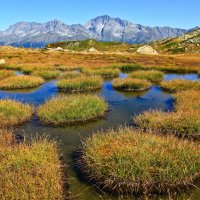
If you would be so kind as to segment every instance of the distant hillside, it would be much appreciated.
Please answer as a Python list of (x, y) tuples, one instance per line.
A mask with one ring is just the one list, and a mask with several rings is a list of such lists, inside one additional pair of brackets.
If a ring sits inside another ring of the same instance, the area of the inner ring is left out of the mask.
[(22, 46), (25, 47), (43, 47), (49, 43), (51, 43), (65, 40), (68, 41), (78, 40), (95, 39), (99, 41), (106, 41), (125, 42), (131, 44), (139, 44), (150, 42), (155, 40), (167, 38), (174, 37), (181, 35), (187, 32), (188, 30), (178, 28), (164, 27), (154, 27), (144, 26), (140, 24), (136, 24), (119, 18), (113, 18), (107, 15), (102, 16), (89, 20), (85, 25), (78, 24), (68, 25), (61, 21), (55, 20), (44, 23), (30, 22), (20, 22), (10, 26), (9, 28), (3, 31), (0, 31), (0, 45)]
[(156, 42), (151, 42), (149, 45), (151, 46), (160, 53), (176, 54), (187, 53), (200, 53), (200, 28), (196, 28), (198, 29), (194, 29), (187, 33), (181, 36), (169, 39), (154, 41)]
[[(92, 52), (99, 51), (105, 51), (118, 52), (122, 52), (126, 51), (131, 52), (134, 45), (126, 44), (128, 43), (114, 42), (102, 42), (94, 40), (86, 40), (82, 41), (66, 41), (54, 43), (47, 45), (48, 48), (55, 48), (60, 47), (63, 49), (65, 49), (75, 51), (88, 51)], [(135, 52), (135, 49), (134, 50)]]

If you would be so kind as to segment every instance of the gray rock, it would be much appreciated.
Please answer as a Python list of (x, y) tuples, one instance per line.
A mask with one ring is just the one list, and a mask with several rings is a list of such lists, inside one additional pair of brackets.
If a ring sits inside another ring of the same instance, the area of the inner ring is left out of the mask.
[(138, 48), (136, 52), (139, 54), (154, 55), (158, 55), (158, 52), (151, 47), (152, 46), (145, 45), (143, 46)]
[(6, 63), (5, 59), (0, 59), (0, 65), (2, 65)]

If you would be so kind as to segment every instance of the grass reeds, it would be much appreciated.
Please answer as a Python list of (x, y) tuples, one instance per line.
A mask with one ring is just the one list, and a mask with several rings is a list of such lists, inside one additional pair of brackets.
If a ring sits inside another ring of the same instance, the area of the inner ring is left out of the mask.
[(56, 142), (45, 139), (33, 139), (27, 143), (26, 141), (20, 145), (15, 143), (14, 137), (11, 131), (0, 130), (0, 153), (1, 157), (0, 178), (0, 199), (11, 200), (24, 199), (35, 199), (40, 200), (45, 199), (54, 200), (52, 199), (60, 200), (64, 199), (63, 184), (63, 180), (62, 166), (59, 159), (59, 153), (58, 148)]
[(75, 66), (71, 66), (59, 65), (61, 66), (57, 66), (56, 69), (62, 71), (72, 71), (79, 70), (82, 68)]
[(151, 87), (151, 83), (149, 81), (140, 79), (132, 78), (127, 78), (123, 79), (117, 78), (116, 80), (115, 78), (112, 82), (113, 87), (119, 90), (130, 91), (143, 91), (147, 90)]
[(74, 71), (68, 71), (60, 73), (59, 77), (57, 78), (60, 79), (64, 79), (75, 78), (81, 76), (82, 76), (82, 74), (78, 72)]
[(11, 76), (0, 81), (0, 89), (6, 89), (10, 90), (14, 89), (18, 89), (33, 88), (38, 86), (44, 83), (45, 82), (43, 78), (34, 76), (21, 75), (23, 76)]
[(200, 90), (200, 82), (198, 81), (187, 80), (177, 79), (173, 79), (175, 80), (165, 81), (161, 82), (160, 84), (161, 88), (162, 88), (167, 91), (172, 92), (182, 91), (187, 90)]
[(35, 71), (46, 70), (44, 71), (50, 70), (54, 70), (53, 66), (41, 66), (27, 65), (23, 65), (25, 66), (21, 66), (20, 69), (22, 71), (26, 74), (29, 74)]
[(123, 72), (132, 72), (132, 71), (145, 69), (146, 68), (142, 66), (137, 64), (134, 64), (130, 65), (124, 65), (120, 67)]
[(37, 76), (41, 77), (45, 79), (53, 79), (57, 78), (60, 74), (60, 72), (56, 70), (36, 70), (38, 71), (34, 71), (30, 74), (33, 76)]
[(200, 174), (200, 145), (190, 141), (177, 139), (173, 136), (162, 136), (150, 133), (144, 133), (136, 129), (126, 128), (119, 128), (119, 130), (109, 130), (106, 132), (99, 132), (93, 135), (83, 142), (82, 149), (82, 154), (77, 163), (80, 168), (88, 179), (96, 182), (96, 185), (106, 190), (117, 193), (124, 194), (144, 193), (145, 194), (156, 192), (161, 193), (170, 193), (168, 191), (185, 188), (189, 185), (193, 185)]
[(96, 95), (92, 95), (78, 94), (77, 95), (61, 96), (55, 97), (49, 100), (43, 105), (40, 106), (38, 110), (38, 115), (41, 121), (47, 124), (58, 125), (67, 125), (84, 122), (98, 118), (104, 116), (105, 112), (108, 110), (108, 106), (106, 102), (100, 97)]
[(142, 70), (140, 70), (132, 72), (129, 76), (132, 78), (145, 79), (152, 82), (159, 82), (163, 80), (164, 73), (160, 72), (161, 71), (151, 70), (146, 71)]
[(15, 74), (15, 72), (11, 70), (0, 70), (0, 80), (10, 76), (14, 76)]
[(103, 83), (103, 81), (101, 77), (95, 76), (79, 76), (77, 77), (65, 79), (60, 79), (57, 84), (59, 89), (66, 92), (79, 92), (90, 91), (100, 89)]
[(4, 100), (0, 100), (0, 127), (6, 127), (13, 126), (21, 124), (26, 121), (30, 119), (33, 113), (33, 107), (27, 104), (23, 104), (20, 102), (19, 102), (12, 100), (6, 99), (2, 99)]
[(118, 77), (120, 72), (121, 71), (117, 68), (109, 67), (110, 68), (104, 67), (100, 68), (94, 68), (96, 69), (88, 68), (83, 68), (82, 71), (84, 74), (89, 75), (101, 76), (105, 78), (107, 78)]
[(134, 118), (134, 123), (144, 130), (147, 131), (152, 131), (160, 133), (168, 134), (172, 134), (183, 137), (190, 137), (198, 139), (200, 138), (200, 101), (199, 97), (200, 95), (200, 91), (193, 91), (189, 90), (187, 91), (186, 91), (175, 94), (176, 103), (175, 104), (175, 112), (164, 112), (155, 110), (147, 111), (139, 115)]

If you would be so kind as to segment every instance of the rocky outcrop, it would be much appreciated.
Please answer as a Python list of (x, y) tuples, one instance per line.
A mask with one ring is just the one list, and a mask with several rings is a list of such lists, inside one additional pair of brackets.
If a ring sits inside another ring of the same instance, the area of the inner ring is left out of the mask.
[(145, 45), (143, 46), (138, 48), (136, 52), (139, 54), (154, 55), (158, 55), (158, 52), (151, 47), (152, 46)]

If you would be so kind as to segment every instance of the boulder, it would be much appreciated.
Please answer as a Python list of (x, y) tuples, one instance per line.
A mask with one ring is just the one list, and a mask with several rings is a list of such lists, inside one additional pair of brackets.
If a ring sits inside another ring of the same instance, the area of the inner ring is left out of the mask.
[(154, 55), (158, 55), (158, 52), (151, 47), (152, 46), (145, 45), (143, 46), (138, 48), (136, 52), (139, 54)]
[(0, 65), (2, 65), (6, 63), (5, 59), (0, 59)]
[(58, 47), (53, 50), (55, 51), (63, 51), (64, 49), (60, 47)]
[(87, 51), (90, 52), (97, 52), (97, 50), (93, 47), (92, 47)]

